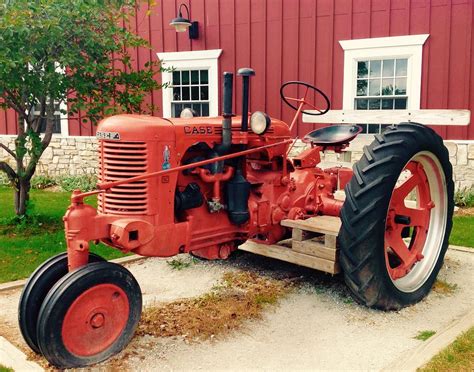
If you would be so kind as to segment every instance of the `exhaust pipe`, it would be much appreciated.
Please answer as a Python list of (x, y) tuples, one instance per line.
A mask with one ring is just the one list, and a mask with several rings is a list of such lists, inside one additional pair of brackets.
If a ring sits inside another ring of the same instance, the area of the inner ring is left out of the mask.
[(214, 149), (219, 155), (223, 155), (228, 153), (230, 149), (232, 141), (232, 118), (234, 115), (232, 111), (233, 89), (233, 73), (228, 72), (224, 72), (223, 81), (223, 107), (222, 134), (222, 142), (214, 147)]

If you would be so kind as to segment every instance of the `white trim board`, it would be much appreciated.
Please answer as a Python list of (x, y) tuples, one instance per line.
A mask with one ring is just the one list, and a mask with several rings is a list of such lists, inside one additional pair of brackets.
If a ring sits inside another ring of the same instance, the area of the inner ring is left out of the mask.
[[(214, 117), (218, 116), (218, 59), (222, 52), (222, 49), (217, 49), (213, 50), (205, 50), (193, 51), (156, 53), (164, 67), (171, 67), (176, 70), (209, 69), (209, 116)], [(162, 96), (163, 118), (170, 118), (171, 114), (172, 88), (162, 88)], [(162, 83), (172, 83), (172, 72), (162, 72)]]
[(345, 50), (365, 49), (374, 48), (393, 47), (410, 46), (423, 45), (429, 36), (429, 34), (421, 34), (417, 35), (410, 35), (389, 37), (371, 38), (363, 39), (341, 40), (340, 43), (341, 47)]
[[(458, 125), (467, 126), (470, 122), (470, 110), (445, 110), (425, 109), (423, 110), (331, 110), (325, 114), (316, 116), (312, 115), (303, 114), (303, 122), (308, 123), (346, 123), (355, 124), (359, 123), (370, 124), (390, 124), (402, 122), (415, 122), (427, 125)], [(307, 112), (318, 112), (309, 110)]]

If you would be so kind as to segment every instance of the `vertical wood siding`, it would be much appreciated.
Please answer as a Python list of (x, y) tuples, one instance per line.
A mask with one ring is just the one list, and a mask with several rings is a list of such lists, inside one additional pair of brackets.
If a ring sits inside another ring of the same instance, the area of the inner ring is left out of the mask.
[[(152, 43), (153, 51), (142, 50), (133, 52), (136, 66), (142, 67), (151, 58), (156, 58), (156, 52), (167, 52), (212, 49), (224, 49), (219, 61), (219, 84), (222, 72), (249, 66), (257, 70), (251, 84), (251, 110), (265, 110), (272, 116), (287, 121), (291, 120), (293, 111), (280, 102), (279, 89), (282, 82), (290, 80), (303, 80), (315, 85), (327, 93), (334, 109), (341, 109), (343, 85), (343, 51), (339, 44), (339, 40), (429, 33), (429, 37), (423, 48), (421, 108), (474, 109), (474, 73), (473, 69), (474, 53), (473, 0), (191, 0), (162, 0), (147, 14), (148, 8), (145, 4), (137, 11), (136, 20), (132, 24), (132, 29)], [(199, 21), (199, 40), (189, 40), (187, 33), (176, 33), (169, 23), (176, 15), (176, 9), (181, 2), (189, 6), (192, 20)], [(435, 127), (445, 139), (474, 139), (474, 124), (467, 127)], [(81, 123), (81, 116), (69, 119), (69, 135), (91, 135), (95, 130), (87, 124)], [(15, 115), (10, 112), (1, 112), (0, 117), (0, 134), (15, 134)], [(236, 78), (234, 97), (235, 112), (241, 113), (241, 80)], [(157, 106), (156, 115), (161, 115), (161, 91), (155, 91), (147, 98), (147, 102)], [(315, 126), (299, 123), (297, 135), (302, 135)]]

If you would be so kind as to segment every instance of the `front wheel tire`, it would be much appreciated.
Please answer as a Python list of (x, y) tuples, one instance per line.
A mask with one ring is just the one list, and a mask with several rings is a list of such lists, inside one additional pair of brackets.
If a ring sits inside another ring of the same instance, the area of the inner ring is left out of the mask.
[(339, 237), (341, 248), (341, 265), (344, 272), (345, 280), (357, 301), (371, 307), (387, 310), (395, 310), (420, 301), (428, 294), (442, 265), (452, 225), (454, 185), (452, 179), (452, 167), (449, 161), (449, 154), (441, 138), (433, 130), (420, 124), (404, 123), (388, 127), (384, 133), (375, 136), (375, 140), (370, 145), (365, 147), (363, 156), (354, 166), (354, 175), (345, 190), (346, 200), (341, 211), (342, 226)]
[(84, 266), (68, 274), (59, 281), (55, 285), (49, 292), (40, 309), (37, 332), (39, 348), (46, 359), (55, 366), (61, 368), (83, 367), (103, 361), (121, 351), (130, 341), (138, 324), (140, 318), (142, 306), (142, 297), (139, 285), (130, 272), (125, 268), (119, 265), (107, 262), (100, 262)]
[[(35, 353), (40, 353), (37, 340), (37, 334), (36, 330), (39, 312), (44, 299), (49, 291), (55, 283), (68, 273), (68, 262), (67, 253), (64, 252), (50, 258), (40, 265), (29, 277), (20, 297), (18, 312), (19, 327), (23, 337), (26, 342)], [(103, 258), (90, 252), (89, 257), (89, 263), (106, 261)]]

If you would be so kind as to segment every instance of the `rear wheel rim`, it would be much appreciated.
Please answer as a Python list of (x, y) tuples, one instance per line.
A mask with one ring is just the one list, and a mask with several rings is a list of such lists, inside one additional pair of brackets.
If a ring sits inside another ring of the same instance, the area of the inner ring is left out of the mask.
[(123, 289), (116, 285), (112, 284), (99, 284), (85, 291), (71, 304), (66, 313), (62, 326), (62, 337), (65, 348), (71, 353), (77, 356), (86, 357), (98, 354), (108, 349), (119, 337), (125, 329), (129, 318), (130, 306), (128, 298)]
[[(413, 292), (420, 288), (428, 279), (436, 266), (443, 245), (447, 222), (447, 192), (444, 171), (437, 157), (427, 151), (423, 151), (414, 155), (407, 163), (403, 169), (392, 194), (386, 219), (384, 252), (387, 271), (390, 278), (397, 289), (404, 292)], [(409, 201), (408, 198), (414, 196), (416, 199), (415, 203)]]

